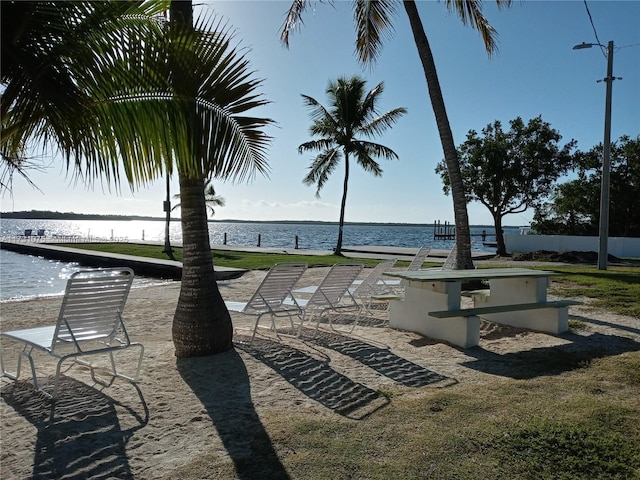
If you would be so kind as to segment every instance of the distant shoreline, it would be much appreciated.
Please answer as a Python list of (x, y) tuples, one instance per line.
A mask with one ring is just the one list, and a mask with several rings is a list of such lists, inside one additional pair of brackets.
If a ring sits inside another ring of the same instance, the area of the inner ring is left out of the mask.
[[(0, 218), (13, 219), (36, 220), (87, 220), (120, 221), (166, 221), (165, 217), (159, 217), (127, 215), (81, 214), (70, 212), (34, 211), (21, 211), (17, 212), (0, 212)], [(291, 220), (247, 220), (225, 219), (209, 219), (208, 223), (249, 223), (282, 224), (337, 225), (339, 222), (329, 221)], [(432, 227), (434, 223), (409, 223), (387, 222), (345, 222), (345, 225), (388, 226), (427, 227)], [(469, 226), (480, 227), (493, 228), (493, 225), (486, 225), (478, 224)], [(176, 218), (170, 218), (172, 222), (180, 221), (180, 217)], [(510, 227), (519, 227), (517, 226), (507, 226)]]

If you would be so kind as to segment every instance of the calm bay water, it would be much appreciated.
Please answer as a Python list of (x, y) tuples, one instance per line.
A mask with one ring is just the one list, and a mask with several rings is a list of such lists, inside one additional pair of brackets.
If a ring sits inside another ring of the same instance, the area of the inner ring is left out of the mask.
[[(228, 246), (256, 246), (260, 235), (261, 246), (273, 248), (294, 248), (297, 235), (299, 249), (324, 250), (332, 250), (335, 246), (339, 227), (335, 224), (209, 222), (210, 241), (212, 246), (224, 244), (225, 237)], [(0, 219), (0, 236), (10, 237), (24, 234), (25, 230), (31, 229), (34, 234), (40, 229), (44, 230), (47, 237), (74, 237), (78, 239), (92, 239), (164, 242), (165, 230), (165, 221), (140, 221), (76, 220), (72, 221), (52, 220)], [(362, 245), (377, 245), (417, 248), (428, 244), (437, 249), (451, 249), (453, 240), (434, 240), (434, 226), (424, 225), (378, 225), (356, 224), (345, 226), (343, 244), (351, 246)], [(480, 235), (484, 231), (488, 233), (487, 241), (494, 241), (494, 229), (490, 226), (471, 226), (471, 232), (474, 240), (473, 249), (477, 251), (491, 251), (491, 248), (484, 246)], [(170, 239), (173, 244), (180, 244), (182, 240), (180, 221), (172, 221), (170, 225)], [(519, 234), (519, 227), (505, 227), (505, 233)]]
[[(337, 238), (338, 226), (333, 224), (256, 223), (210, 222), (209, 227), (211, 246), (223, 245), (226, 233), (226, 243), (230, 246), (257, 246), (259, 235), (261, 247), (291, 249), (295, 248), (295, 240), (297, 235), (299, 249), (318, 250), (333, 250)], [(52, 220), (0, 219), (0, 237), (12, 237), (23, 235), (30, 228), (34, 233), (43, 228), (46, 237), (63, 237), (80, 241), (89, 238), (93, 240), (150, 241), (164, 242), (165, 226), (164, 221)], [(46, 295), (62, 295), (69, 275), (79, 268), (77, 264), (56, 261), (0, 250), (0, 300), (9, 301)], [(450, 240), (435, 240), (433, 226), (395, 225), (360, 225), (345, 225), (343, 245), (348, 246), (373, 245), (417, 248), (427, 244), (436, 249), (451, 249), (454, 242)], [(495, 251), (490, 247), (483, 246), (481, 235), (484, 229), (488, 235), (486, 241), (494, 241), (493, 228), (488, 226), (473, 226), (472, 231), (474, 251)], [(182, 239), (180, 222), (176, 221), (170, 225), (170, 237), (172, 244), (179, 245)], [(152, 283), (156, 280), (136, 277), (136, 285)], [(517, 234), (520, 227), (505, 227), (505, 233)]]

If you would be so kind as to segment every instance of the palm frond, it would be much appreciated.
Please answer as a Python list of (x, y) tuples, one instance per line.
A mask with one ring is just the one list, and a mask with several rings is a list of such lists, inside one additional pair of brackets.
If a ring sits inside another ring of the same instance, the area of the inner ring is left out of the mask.
[[(460, 18), (464, 25), (469, 25), (480, 33), (488, 55), (490, 57), (497, 52), (497, 32), (482, 13), (482, 0), (446, 0), (447, 11), (454, 11)], [(511, 4), (511, 0), (495, 0), (499, 8), (507, 7)]]
[[(59, 32), (70, 31), (69, 35), (45, 31), (42, 37), (50, 40), (54, 50), (46, 53), (60, 59), (61, 65), (53, 71), (63, 73), (53, 88), (35, 83), (27, 68), (19, 65), (2, 76), (8, 80), (2, 99), (2, 156), (16, 154), (25, 146), (24, 139), (57, 146), (79, 179), (90, 183), (98, 178), (117, 183), (121, 165), (129, 183), (140, 184), (153, 180), (166, 171), (171, 172), (175, 161), (181, 171), (198, 175), (207, 172), (219, 177), (239, 180), (255, 174), (268, 172), (266, 153), (271, 138), (262, 131), (273, 120), (245, 115), (248, 111), (268, 103), (257, 91), (263, 81), (254, 78), (244, 51), (231, 43), (235, 35), (222, 21), (196, 20), (197, 29), (169, 29), (143, 11), (134, 9), (147, 2), (64, 2), (64, 10), (72, 20), (61, 18)], [(112, 24), (99, 23), (101, 15), (113, 16), (115, 7), (122, 18)], [(83, 40), (88, 47), (73, 51), (73, 45)], [(43, 11), (48, 4), (43, 2), (37, 6)]]
[(396, 124), (403, 115), (407, 113), (407, 108), (400, 107), (389, 111), (377, 117), (359, 129), (360, 133), (370, 138), (382, 134), (389, 128)]
[(394, 32), (393, 21), (396, 11), (396, 0), (355, 0), (353, 3), (353, 10), (354, 20), (356, 27), (356, 52), (361, 62), (365, 64), (372, 64), (376, 61), (380, 54), (382, 49), (384, 40), (392, 36)]
[(317, 184), (316, 196), (319, 197), (321, 189), (323, 188), (329, 177), (334, 171), (342, 157), (342, 151), (337, 147), (325, 151), (319, 154), (313, 161), (309, 169), (309, 171), (303, 180), (303, 183), (307, 185)]
[[(283, 24), (281, 29), (280, 39), (287, 49), (289, 46), (289, 37), (292, 32), (297, 30), (304, 24), (302, 15), (306, 9), (309, 2), (308, 0), (293, 0), (291, 5), (288, 10)], [(333, 0), (317, 0), (321, 3), (326, 3), (333, 6)]]
[(301, 144), (298, 148), (298, 153), (303, 153), (307, 151), (317, 151), (328, 150), (332, 149), (336, 147), (336, 141), (332, 138), (323, 138), (321, 139), (317, 139)]

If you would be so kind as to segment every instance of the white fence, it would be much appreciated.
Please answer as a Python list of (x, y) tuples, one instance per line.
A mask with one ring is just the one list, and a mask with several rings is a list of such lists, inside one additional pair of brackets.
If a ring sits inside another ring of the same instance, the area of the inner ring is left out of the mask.
[[(599, 238), (595, 236), (542, 235), (505, 235), (505, 243), (507, 252), (514, 253), (523, 253), (540, 250), (560, 252), (573, 251), (599, 251)], [(609, 237), (608, 242), (608, 253), (617, 257), (631, 257), (633, 258), (640, 257), (640, 238), (626, 237)]]

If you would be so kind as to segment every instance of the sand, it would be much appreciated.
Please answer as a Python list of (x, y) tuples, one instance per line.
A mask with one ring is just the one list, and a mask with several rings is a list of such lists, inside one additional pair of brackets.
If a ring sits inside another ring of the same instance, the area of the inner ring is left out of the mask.
[[(125, 309), (125, 321), (132, 338), (146, 346), (141, 376), (137, 386), (117, 378), (108, 388), (94, 382), (84, 367), (65, 369), (61, 395), (51, 419), (51, 404), (32, 391), (27, 369), (18, 383), (2, 378), (0, 410), (1, 457), (0, 474), (1, 479), (46, 478), (172, 478), (171, 470), (185, 464), (206, 450), (215, 453), (219, 465), (248, 458), (255, 442), (270, 441), (260, 419), (266, 412), (305, 412), (320, 416), (340, 416), (356, 421), (372, 414), (394, 400), (381, 392), (399, 390), (406, 394), (512, 378), (524, 379), (556, 372), (540, 371), (550, 355), (584, 359), (640, 350), (640, 327), (638, 319), (616, 315), (584, 305), (570, 308), (571, 318), (581, 320), (584, 327), (556, 336), (483, 323), (480, 347), (465, 350), (412, 333), (390, 329), (379, 319), (370, 319), (350, 334), (331, 332), (324, 324), (318, 337), (276, 339), (272, 332), (263, 331), (251, 345), (247, 344), (250, 320), (234, 313), (235, 349), (219, 355), (177, 361), (171, 339), (171, 325), (179, 291), (178, 282), (163, 285), (133, 289)], [(62, 300), (58, 297), (0, 304), (3, 331), (54, 323)], [(252, 294), (265, 272), (250, 272), (238, 279), (219, 283), (224, 299), (245, 300)], [(56, 365), (46, 356), (38, 356), (38, 377), (43, 384), (51, 383)], [(315, 285), (328, 269), (315, 267), (306, 272), (301, 283)], [(5, 342), (7, 356), (16, 350)]]

